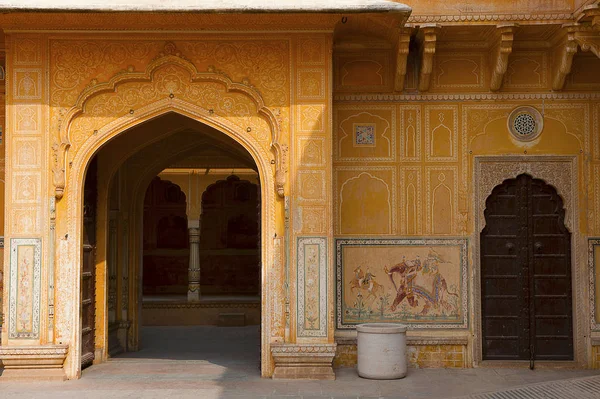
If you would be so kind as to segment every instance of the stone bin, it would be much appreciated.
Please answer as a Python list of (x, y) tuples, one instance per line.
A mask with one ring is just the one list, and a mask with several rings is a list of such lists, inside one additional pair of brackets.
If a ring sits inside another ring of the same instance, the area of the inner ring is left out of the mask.
[(358, 373), (360, 377), (372, 379), (397, 379), (405, 377), (407, 372), (406, 345), (406, 325), (389, 323), (369, 323), (357, 325), (357, 349), (358, 355), (357, 359)]

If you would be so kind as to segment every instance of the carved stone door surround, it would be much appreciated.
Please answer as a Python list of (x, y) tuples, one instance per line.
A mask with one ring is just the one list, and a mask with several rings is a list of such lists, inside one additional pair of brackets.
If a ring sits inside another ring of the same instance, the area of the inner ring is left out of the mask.
[(485, 226), (484, 212), (486, 200), (494, 188), (508, 179), (514, 178), (521, 174), (527, 174), (535, 178), (541, 179), (555, 188), (563, 200), (565, 209), (565, 224), (572, 234), (571, 249), (573, 308), (573, 326), (575, 363), (581, 367), (587, 366), (588, 348), (584, 336), (588, 336), (588, 325), (586, 316), (589, 312), (589, 307), (586, 282), (588, 277), (588, 270), (581, 252), (586, 247), (581, 245), (583, 237), (579, 229), (578, 159), (574, 156), (475, 156), (474, 161), (473, 199), (475, 218), (472, 239), (473, 267), (472, 272), (473, 334), (473, 365), (479, 365), (482, 360), (481, 292), (480, 275), (480, 234)]

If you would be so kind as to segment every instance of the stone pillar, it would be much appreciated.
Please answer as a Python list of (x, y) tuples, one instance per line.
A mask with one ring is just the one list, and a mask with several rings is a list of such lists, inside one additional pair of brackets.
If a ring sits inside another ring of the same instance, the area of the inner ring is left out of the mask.
[(198, 302), (200, 299), (200, 253), (199, 249), (200, 235), (200, 220), (188, 220), (189, 238), (190, 247), (189, 256), (188, 281), (188, 302)]

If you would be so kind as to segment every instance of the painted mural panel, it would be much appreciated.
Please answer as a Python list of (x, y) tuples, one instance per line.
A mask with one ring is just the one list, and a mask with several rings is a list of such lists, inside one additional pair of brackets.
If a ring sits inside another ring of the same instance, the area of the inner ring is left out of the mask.
[(322, 337), (327, 336), (327, 239), (324, 237), (298, 237), (298, 262), (297, 266), (298, 300), (298, 330), (297, 332), (299, 337)]
[(356, 324), (371, 322), (396, 322), (408, 324), (414, 328), (467, 328), (467, 240), (460, 239), (337, 239), (336, 244), (337, 278), (337, 328), (344, 329), (354, 328)]
[(41, 273), (41, 239), (23, 239), (11, 238), (10, 272), (9, 333), (9, 338), (26, 338), (35, 339), (39, 338)]

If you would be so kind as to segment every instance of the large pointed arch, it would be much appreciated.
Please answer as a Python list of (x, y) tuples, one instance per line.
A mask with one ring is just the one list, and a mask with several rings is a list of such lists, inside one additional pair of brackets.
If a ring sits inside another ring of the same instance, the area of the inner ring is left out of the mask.
[[(68, 189), (60, 202), (64, 202), (61, 207), (65, 223), (57, 244), (57, 304), (68, 309), (56, 315), (56, 326), (58, 335), (69, 339), (70, 352), (65, 363), (65, 369), (69, 378), (75, 377), (80, 371), (80, 336), (81, 322), (79, 317), (80, 287), (79, 275), (82, 253), (80, 243), (83, 232), (81, 222), (83, 205), (83, 183), (89, 163), (100, 148), (112, 139), (126, 132), (131, 128), (169, 113), (177, 113), (203, 125), (209, 126), (234, 140), (248, 152), (256, 164), (261, 181), (262, 210), (261, 215), (261, 238), (262, 242), (261, 257), (263, 282), (266, 271), (271, 267), (273, 257), (273, 247), (271, 238), (275, 233), (275, 221), (276, 207), (278, 202), (275, 187), (275, 168), (271, 165), (272, 154), (256, 140), (225, 119), (212, 117), (197, 105), (175, 98), (167, 98), (148, 105), (136, 112), (136, 118), (125, 116), (117, 118), (99, 129), (94, 140), (86, 140), (69, 163), (67, 177)], [(272, 285), (268, 282), (262, 286), (261, 298), (263, 319), (262, 339), (262, 374), (268, 376), (272, 370), (269, 342), (270, 331), (269, 294)]]

